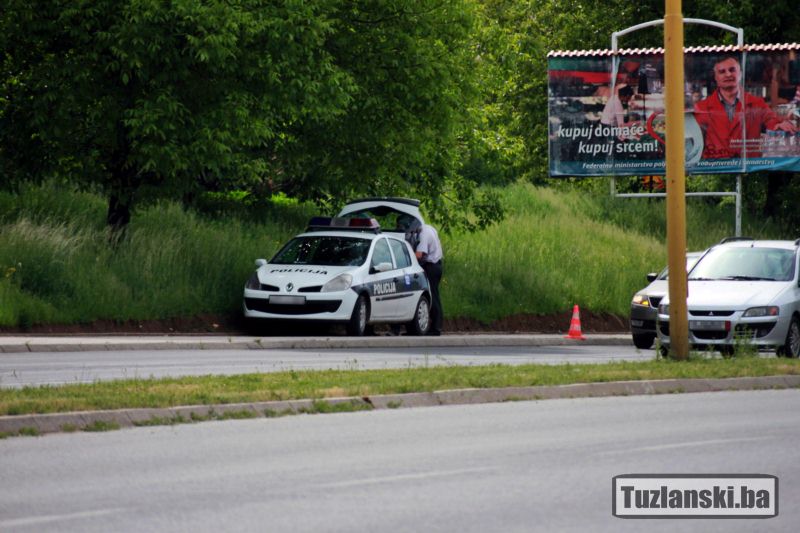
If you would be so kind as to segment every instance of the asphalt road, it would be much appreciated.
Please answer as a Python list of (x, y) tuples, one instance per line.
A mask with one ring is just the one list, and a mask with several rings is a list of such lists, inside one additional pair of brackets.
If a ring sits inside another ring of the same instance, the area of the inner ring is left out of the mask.
[[(796, 531), (800, 520), (800, 494), (800, 390), (787, 390), (537, 401), (233, 421), (0, 440), (0, 531), (158, 532), (163, 531), (420, 532), (645, 531)], [(622, 520), (611, 515), (611, 477), (630, 473), (759, 473), (779, 476), (779, 517), (765, 520)]]
[(273, 372), (294, 369), (376, 369), (452, 365), (519, 364), (534, 363), (547, 364), (650, 360), (655, 357), (655, 350), (638, 350), (632, 346), (571, 345), (567, 346), (491, 347), (357, 348), (323, 350), (279, 349), (257, 350), (143, 350), (68, 352), (40, 352), (0, 353), (0, 387), (10, 388), (31, 385), (53, 385), (69, 383), (88, 383), (100, 380), (198, 375), (226, 375), (259, 372)]

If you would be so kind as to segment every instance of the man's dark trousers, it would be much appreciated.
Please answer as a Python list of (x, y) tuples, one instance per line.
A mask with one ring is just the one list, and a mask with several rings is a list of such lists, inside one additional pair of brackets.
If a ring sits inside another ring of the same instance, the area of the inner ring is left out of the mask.
[(440, 298), (439, 285), (443, 275), (443, 266), (441, 260), (436, 263), (425, 262), (421, 265), (425, 272), (429, 282), (432, 296), (431, 311), (432, 324), (429, 333), (436, 335), (441, 334), (443, 319), (443, 311)]

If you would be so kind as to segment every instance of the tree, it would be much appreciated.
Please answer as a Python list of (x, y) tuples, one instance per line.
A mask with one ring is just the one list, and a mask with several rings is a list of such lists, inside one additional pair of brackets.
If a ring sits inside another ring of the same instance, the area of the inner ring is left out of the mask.
[(3, 48), (0, 99), (0, 170), (11, 182), (57, 176), (104, 191), (109, 197), (108, 224), (116, 230), (127, 226), (134, 203), (153, 194), (176, 197), (203, 186), (271, 192), (281, 191), (325, 204), (356, 194), (413, 192), (431, 195), (436, 213), (448, 212), (444, 194), (452, 194), (455, 206), (464, 202), (479, 212), (494, 203), (475, 194), (474, 183), (459, 176), (461, 146), (473, 120), (465, 111), (479, 98), (470, 44), (475, 25), (473, 3), (466, 0), (421, 1), (263, 0), (9, 0), (0, 14), (0, 42)]
[(287, 131), (294, 141), (281, 158), (288, 164), (285, 174), (275, 185), (291, 195), (335, 205), (354, 196), (408, 194), (420, 196), (441, 226), (485, 224), (497, 216), (499, 203), (494, 196), (476, 193), (475, 186), (482, 177), (464, 175), (461, 164), (469, 151), (469, 143), (480, 119), (481, 87), (475, 35), (480, 31), (479, 14), (472, 0), (411, 0), (403, 1), (368, 0), (359, 2), (338, 2), (329, 13), (333, 32), (324, 46), (339, 68), (347, 74), (354, 87), (345, 112), (331, 120), (297, 122)]
[[(607, 48), (612, 31), (624, 28), (634, 15), (636, 5), (615, 0), (600, 0), (593, 2), (577, 0), (482, 0), (484, 11), (493, 38), (490, 57), (503, 78), (503, 85), (492, 94), (491, 107), (499, 123), (493, 129), (504, 140), (504, 145), (513, 147), (513, 167), (515, 173), (533, 182), (542, 183), (546, 182), (548, 149), (547, 53), (552, 50)], [(602, 13), (614, 13), (614, 17), (603, 16)]]
[(5, 53), (3, 85), (6, 100), (1, 119), (0, 144), (6, 168), (13, 177), (40, 178), (50, 174), (66, 176), (76, 182), (98, 184), (109, 196), (108, 224), (114, 228), (124, 227), (130, 219), (130, 211), (140, 190), (148, 185), (170, 190), (183, 190), (198, 176), (206, 172), (230, 183), (258, 180), (275, 171), (272, 155), (283, 142), (283, 128), (310, 117), (325, 118), (341, 113), (349, 98), (349, 78), (335, 67), (322, 45), (331, 31), (318, 3), (241, 1), (215, 2), (140, 0), (9, 0), (0, 23)]

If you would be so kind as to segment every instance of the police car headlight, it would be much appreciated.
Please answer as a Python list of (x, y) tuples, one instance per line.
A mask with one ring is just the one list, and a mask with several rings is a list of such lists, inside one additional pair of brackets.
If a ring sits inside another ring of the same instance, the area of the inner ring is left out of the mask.
[(775, 316), (779, 316), (779, 307), (775, 306), (767, 306), (763, 307), (755, 307), (748, 309), (744, 312), (743, 317), (754, 317)]
[(260, 290), (261, 286), (258, 276), (257, 272), (254, 272), (248, 280), (245, 286), (246, 289), (255, 290)]
[(336, 277), (324, 284), (321, 290), (323, 292), (331, 292), (342, 291), (350, 288), (352, 281), (352, 275), (345, 273)]
[(647, 296), (642, 294), (637, 294), (633, 296), (632, 302), (633, 304), (645, 306), (649, 306), (650, 304)]

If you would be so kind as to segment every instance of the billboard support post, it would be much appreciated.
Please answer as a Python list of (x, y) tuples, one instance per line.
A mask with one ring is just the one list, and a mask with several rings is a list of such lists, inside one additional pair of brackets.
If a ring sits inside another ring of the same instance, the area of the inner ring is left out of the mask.
[(736, 189), (736, 205), (735, 209), (736, 213), (735, 228), (735, 236), (741, 236), (741, 230), (742, 218), (741, 211), (742, 179), (742, 174), (737, 174)]

